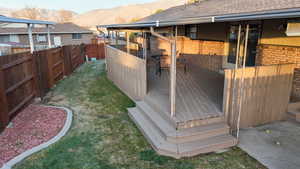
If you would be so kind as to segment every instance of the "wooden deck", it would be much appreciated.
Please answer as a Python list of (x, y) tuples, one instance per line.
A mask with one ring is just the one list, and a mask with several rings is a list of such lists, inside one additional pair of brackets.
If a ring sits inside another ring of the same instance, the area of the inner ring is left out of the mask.
[[(224, 78), (221, 74), (203, 70), (195, 67), (189, 67), (189, 69), (185, 74), (182, 69), (177, 69), (177, 75), (176, 98), (176, 117), (172, 119), (177, 123), (185, 123), (191, 121), (201, 120), (223, 116), (222, 109)], [(145, 99), (145, 101), (149, 103), (158, 109), (158, 111), (162, 112), (168, 116), (170, 115), (169, 87), (169, 81), (170, 79), (168, 70), (164, 70), (160, 76), (155, 74), (154, 68), (150, 65), (148, 68), (148, 93)]]

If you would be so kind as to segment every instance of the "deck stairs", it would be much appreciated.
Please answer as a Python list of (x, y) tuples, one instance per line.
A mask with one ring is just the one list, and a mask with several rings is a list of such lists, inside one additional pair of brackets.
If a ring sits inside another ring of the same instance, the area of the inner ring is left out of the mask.
[(300, 103), (290, 103), (288, 107), (288, 116), (289, 118), (298, 122), (300, 122)]
[(181, 128), (179, 124), (169, 117), (163, 114), (156, 111), (147, 103), (143, 101), (138, 101), (135, 108), (129, 108), (128, 111), (130, 116), (158, 154), (172, 157), (177, 158), (189, 157), (201, 154), (213, 152), (231, 147), (236, 145), (238, 140), (229, 134), (229, 126), (224, 122), (224, 118), (216, 117), (208, 122), (200, 122), (196, 125), (192, 127), (192, 126)]

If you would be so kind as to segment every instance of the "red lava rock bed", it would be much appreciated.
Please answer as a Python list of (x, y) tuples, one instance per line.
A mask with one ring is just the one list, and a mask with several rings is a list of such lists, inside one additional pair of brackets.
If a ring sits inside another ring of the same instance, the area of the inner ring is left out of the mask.
[(66, 121), (67, 113), (63, 110), (58, 108), (48, 107), (36, 105), (29, 105), (13, 119), (11, 123), (0, 135), (0, 168), (7, 162), (22, 153), (34, 147), (46, 142), (57, 135), (63, 127)]

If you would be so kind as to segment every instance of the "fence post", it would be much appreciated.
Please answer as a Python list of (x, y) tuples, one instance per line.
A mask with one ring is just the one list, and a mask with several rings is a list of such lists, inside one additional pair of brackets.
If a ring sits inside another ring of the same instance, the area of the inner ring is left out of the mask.
[(41, 97), (42, 93), (41, 95), (41, 88), (39, 75), (40, 71), (37, 59), (37, 53), (35, 52), (31, 53), (33, 54), (29, 54), (31, 55), (32, 63), (32, 67), (34, 79), (34, 85), (35, 97)]
[(6, 96), (4, 82), (4, 76), (3, 71), (0, 65), (0, 131), (6, 127), (6, 126), (9, 122), (9, 114), (7, 98)]
[(65, 67), (64, 71), (66, 76), (70, 75), (71, 73), (71, 66), (70, 53), (69, 46), (64, 46), (62, 47), (64, 62), (64, 67)]
[(85, 61), (86, 49), (86, 45), (85, 44), (81, 44), (80, 47), (80, 51), (81, 63), (82, 65)]

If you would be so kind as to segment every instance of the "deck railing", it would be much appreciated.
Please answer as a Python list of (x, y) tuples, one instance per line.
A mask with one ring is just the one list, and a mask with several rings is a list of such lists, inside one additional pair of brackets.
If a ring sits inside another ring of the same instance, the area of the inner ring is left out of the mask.
[[(254, 126), (284, 119), (286, 114), (291, 92), (294, 69), (294, 64), (283, 65), (261, 66), (245, 68), (245, 69), (243, 74), (243, 69), (229, 69), (225, 70), (225, 78), (223, 110), (226, 115), (228, 122), (232, 129), (237, 129), (239, 118), (240, 120), (240, 127), (242, 128)], [(244, 73), (244, 80), (241, 79)], [(240, 113), (240, 119), (239, 116), (239, 111)]]
[(108, 45), (107, 44), (105, 48), (106, 52), (106, 56), (107, 70), (108, 78), (124, 92), (130, 97), (135, 100), (141, 100), (146, 94), (147, 85), (146, 66), (146, 60), (137, 57), (133, 55), (132, 55)]

